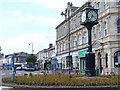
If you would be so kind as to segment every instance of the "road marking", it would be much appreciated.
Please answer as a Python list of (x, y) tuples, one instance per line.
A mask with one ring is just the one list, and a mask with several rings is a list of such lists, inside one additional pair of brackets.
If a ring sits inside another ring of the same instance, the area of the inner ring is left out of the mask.
[(0, 86), (0, 90), (6, 89), (5, 90), (10, 88), (14, 88), (12, 87)]

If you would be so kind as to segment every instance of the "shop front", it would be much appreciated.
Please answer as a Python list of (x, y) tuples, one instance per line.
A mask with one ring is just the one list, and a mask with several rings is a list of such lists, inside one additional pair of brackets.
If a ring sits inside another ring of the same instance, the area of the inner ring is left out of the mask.
[(80, 50), (78, 53), (78, 57), (80, 60), (80, 64), (79, 69), (80, 67), (80, 72), (84, 74), (86, 70), (86, 54), (87, 50), (85, 48), (84, 50)]
[(79, 63), (78, 52), (73, 52), (72, 55), (72, 64), (73, 64), (72, 68), (76, 70), (80, 69), (79, 68)]

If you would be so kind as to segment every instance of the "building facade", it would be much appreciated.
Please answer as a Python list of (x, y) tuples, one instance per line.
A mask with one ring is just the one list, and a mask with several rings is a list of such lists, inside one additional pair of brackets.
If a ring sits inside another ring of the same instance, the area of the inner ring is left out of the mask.
[(46, 68), (50, 70), (56, 70), (57, 66), (57, 62), (55, 50), (55, 46), (52, 45), (54, 44), (49, 44), (49, 47), (46, 49), (44, 49), (38, 52), (37, 54), (37, 58), (40, 63), (41, 69), (41, 70), (45, 70)]
[[(93, 27), (92, 30), (92, 45), (93, 51), (95, 54), (95, 61), (96, 69), (98, 69), (100, 74), (106, 74), (111, 73), (120, 74), (119, 69), (120, 71), (120, 1), (118, 0), (110, 0), (112, 1), (106, 0), (87, 0), (91, 2), (91, 4), (93, 7), (98, 9), (99, 18), (98, 19), (98, 24)], [(65, 20), (59, 24), (56, 28), (56, 39), (57, 53), (57, 57), (58, 61), (61, 66), (62, 69), (69, 69), (68, 61), (67, 61), (66, 57), (68, 56), (69, 50), (69, 40), (70, 42), (70, 55), (72, 55), (72, 68), (75, 69), (79, 69), (81, 73), (85, 73), (86, 67), (86, 57), (85, 53), (87, 52), (88, 42), (88, 32), (86, 28), (80, 23), (81, 12), (87, 5), (86, 3), (80, 7), (79, 8), (75, 8), (72, 4), (68, 3), (67, 7), (65, 11), (67, 13), (68, 9), (70, 12), (70, 26), (68, 26), (68, 17), (66, 16)], [(70, 27), (70, 41), (68, 38), (68, 30)], [(74, 7), (74, 11), (73, 9)]]
[(5, 56), (5, 58), (9, 58), (8, 59), (12, 57), (14, 54), (14, 63), (25, 63), (26, 61), (27, 56), (28, 58), (28, 53), (24, 52), (17, 52), (19, 53), (10, 54)]

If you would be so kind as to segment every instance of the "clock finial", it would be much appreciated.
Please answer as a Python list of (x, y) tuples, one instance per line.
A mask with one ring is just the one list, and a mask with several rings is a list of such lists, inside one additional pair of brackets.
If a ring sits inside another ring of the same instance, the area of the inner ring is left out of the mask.
[(87, 2), (88, 7), (93, 7), (89, 4), (91, 4), (91, 2)]

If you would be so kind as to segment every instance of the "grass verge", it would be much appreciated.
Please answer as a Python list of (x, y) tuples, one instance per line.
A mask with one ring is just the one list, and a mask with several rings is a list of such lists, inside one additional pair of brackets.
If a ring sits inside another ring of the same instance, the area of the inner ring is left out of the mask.
[(103, 75), (99, 76), (99, 78), (96, 77), (92, 78), (85, 78), (83, 79), (79, 77), (86, 77), (83, 75), (71, 75), (71, 77), (68, 75), (61, 74), (57, 75), (56, 74), (52, 74), (50, 75), (31, 75), (17, 76), (16, 75), (15, 80), (16, 81), (12, 82), (10, 77), (4, 78), (2, 80), (3, 83), (15, 84), (28, 85), (34, 85), (49, 86), (93, 86), (108, 85), (120, 85), (120, 83), (119, 79), (120, 75), (109, 76)]

